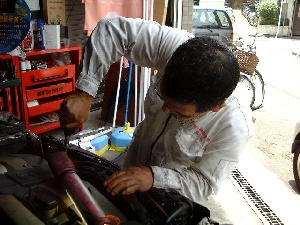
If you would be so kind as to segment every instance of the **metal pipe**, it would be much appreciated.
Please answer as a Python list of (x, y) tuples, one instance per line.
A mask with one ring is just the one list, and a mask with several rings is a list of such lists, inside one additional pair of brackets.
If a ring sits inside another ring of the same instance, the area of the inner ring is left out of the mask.
[(75, 166), (68, 156), (67, 156), (66, 152), (61, 151), (57, 151), (50, 154), (47, 158), (48, 163), (53, 173), (62, 183), (67, 192), (74, 202), (76, 206), (88, 224), (106, 225), (112, 225), (114, 224), (110, 219), (105, 217), (105, 213), (103, 211), (98, 205), (88, 190), (83, 183), (79, 176), (77, 175)]
[(116, 95), (115, 105), (114, 112), (113, 122), (112, 127), (115, 128), (116, 124), (117, 114), (118, 106), (120, 90), (120, 84), (122, 76), (122, 72), (123, 64), (124, 57), (122, 56), (120, 60), (120, 65), (119, 74), (118, 83)]

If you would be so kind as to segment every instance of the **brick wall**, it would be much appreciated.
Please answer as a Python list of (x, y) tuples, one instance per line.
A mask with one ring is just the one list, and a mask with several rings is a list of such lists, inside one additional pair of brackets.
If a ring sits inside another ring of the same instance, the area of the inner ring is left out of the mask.
[(183, 4), (182, 21), (182, 26), (181, 28), (190, 32), (192, 31), (192, 21), (193, 5), (193, 1), (189, 0), (183, 0)]

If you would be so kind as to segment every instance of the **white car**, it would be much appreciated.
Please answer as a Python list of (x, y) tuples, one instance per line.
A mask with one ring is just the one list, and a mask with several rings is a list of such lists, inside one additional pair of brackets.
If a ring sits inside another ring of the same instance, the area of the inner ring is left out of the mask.
[(294, 140), (292, 146), (292, 153), (294, 154), (293, 161), (293, 170), (295, 181), (300, 192), (300, 121), (296, 124), (294, 132)]
[(219, 9), (215, 8), (209, 8), (198, 6), (193, 6), (193, 15), (192, 28), (192, 32), (196, 37), (203, 36), (208, 36), (213, 37), (223, 42), (228, 45), (232, 45), (233, 33), (233, 29), (232, 22), (228, 14), (224, 8)]

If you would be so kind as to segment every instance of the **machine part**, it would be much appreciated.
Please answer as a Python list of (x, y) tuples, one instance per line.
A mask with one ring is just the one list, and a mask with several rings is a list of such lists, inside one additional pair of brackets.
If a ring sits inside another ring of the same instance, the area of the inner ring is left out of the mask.
[(0, 121), (0, 155), (5, 155), (11, 153), (15, 153), (17, 152), (25, 146), (30, 138), (30, 136), (28, 132), (24, 131), (19, 127), (16, 125), (12, 124), (2, 121)]
[(72, 224), (85, 224), (80, 213), (61, 184), (55, 179), (45, 160), (39, 156), (28, 154), (11, 154), (13, 155), (0, 156), (0, 163), (5, 166), (8, 171), (0, 175), (0, 216), (2, 224), (12, 224), (16, 225), (31, 224), (64, 224), (68, 222)]
[[(103, 185), (104, 180), (120, 169), (117, 165), (105, 159), (71, 144), (68, 148), (68, 153), (64, 151), (64, 143), (50, 136), (41, 136), (40, 139), (34, 140), (19, 154), (0, 156), (0, 162), (8, 171), (0, 175), (0, 195), (12, 195), (20, 204), (18, 210), (22, 212), (29, 210), (34, 218), (45, 224), (81, 224), (85, 225), (90, 224), (127, 225), (160, 225), (164, 224), (181, 225), (196, 225), (210, 217), (210, 211), (205, 207), (191, 201), (173, 190), (169, 190), (153, 188), (147, 192), (143, 193), (138, 192), (126, 197), (121, 195), (113, 196), (108, 193)], [(0, 204), (0, 215), (1, 221), (8, 221), (7, 225), (15, 219), (3, 212), (10, 210), (10, 198), (5, 198), (8, 199)], [(18, 225), (25, 224), (21, 222), (13, 224)], [(15, 216), (20, 217), (20, 215), (11, 214)]]
[(67, 152), (58, 151), (50, 154), (47, 158), (50, 167), (54, 174), (62, 181), (63, 185), (66, 189), (75, 203), (81, 213), (88, 223), (89, 224), (105, 224), (109, 225), (109, 224), (113, 225), (114, 223), (110, 219), (105, 217), (105, 214), (95, 201), (89, 192), (83, 184), (82, 181), (76, 173), (76, 169), (75, 166), (69, 158), (66, 153)]
[(1, 194), (0, 197), (0, 211), (1, 223), (6, 224), (27, 224), (44, 225), (44, 223), (37, 217), (19, 201), (13, 196), (11, 195), (7, 195)]

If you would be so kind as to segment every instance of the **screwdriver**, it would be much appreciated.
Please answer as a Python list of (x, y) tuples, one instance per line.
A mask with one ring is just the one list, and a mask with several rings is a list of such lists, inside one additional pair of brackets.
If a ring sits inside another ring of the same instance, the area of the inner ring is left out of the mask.
[(70, 135), (65, 134), (64, 147), (65, 145), (65, 151), (66, 153), (69, 146)]

